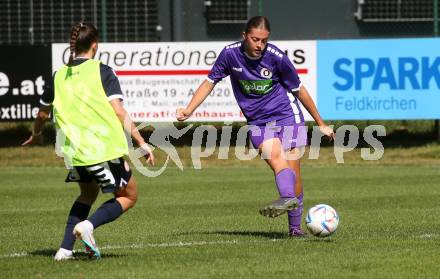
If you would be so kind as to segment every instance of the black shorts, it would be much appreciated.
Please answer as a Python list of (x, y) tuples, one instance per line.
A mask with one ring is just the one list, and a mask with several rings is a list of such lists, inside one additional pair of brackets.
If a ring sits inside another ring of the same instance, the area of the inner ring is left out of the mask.
[(88, 166), (74, 166), (69, 172), (65, 181), (68, 182), (86, 182), (84, 183), (95, 181), (101, 189), (102, 193), (109, 193), (118, 191), (119, 189), (127, 186), (128, 182), (132, 175), (130, 168), (127, 162), (122, 158), (123, 157), (97, 164)]

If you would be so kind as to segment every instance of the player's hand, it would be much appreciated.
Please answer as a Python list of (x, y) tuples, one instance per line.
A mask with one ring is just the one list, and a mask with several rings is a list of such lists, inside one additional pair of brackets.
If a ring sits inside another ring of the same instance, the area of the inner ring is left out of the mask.
[(191, 116), (191, 114), (187, 109), (179, 108), (176, 111), (176, 119), (179, 121), (183, 121), (187, 119)]
[(31, 135), (26, 141), (21, 144), (23, 146), (28, 146), (38, 144), (42, 144), (44, 139), (42, 134), (38, 134), (40, 135)]
[(320, 131), (331, 141), (333, 141), (335, 138), (335, 134), (332, 128), (326, 125), (321, 125), (323, 126), (319, 126)]
[(152, 150), (150, 146), (146, 143), (140, 145), (140, 149), (142, 149), (143, 153), (145, 153), (144, 157), (146, 158), (148, 164), (152, 165), (153, 167), (155, 164), (155, 158)]

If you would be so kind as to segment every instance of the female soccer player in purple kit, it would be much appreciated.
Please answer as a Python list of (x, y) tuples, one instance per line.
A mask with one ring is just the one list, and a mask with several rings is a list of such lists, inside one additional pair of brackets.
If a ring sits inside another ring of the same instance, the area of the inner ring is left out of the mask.
[(303, 205), (303, 189), (300, 172), (299, 147), (307, 145), (307, 135), (303, 115), (298, 103), (298, 99), (307, 110), (319, 126), (321, 131), (331, 139), (335, 138), (333, 130), (325, 124), (320, 116), (314, 103), (307, 90), (301, 83), (295, 68), (286, 55), (278, 48), (268, 42), (270, 31), (270, 25), (266, 17), (256, 16), (249, 20), (242, 35), (243, 41), (228, 45), (223, 49), (205, 81), (200, 85), (187, 107), (178, 109), (175, 115), (179, 121), (187, 120), (214, 88), (215, 84), (229, 75), (236, 100), (251, 127), (249, 134), (251, 141), (274, 172), (276, 184), (280, 195), (280, 199), (262, 208), (259, 213), (269, 217), (276, 217), (288, 211), (289, 236), (304, 236), (301, 226), (301, 220)]

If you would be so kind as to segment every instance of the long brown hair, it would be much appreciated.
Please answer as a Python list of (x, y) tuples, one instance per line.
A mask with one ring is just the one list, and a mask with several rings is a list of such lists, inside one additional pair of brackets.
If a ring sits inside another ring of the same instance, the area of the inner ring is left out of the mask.
[(95, 26), (91, 24), (87, 23), (80, 22), (73, 25), (71, 30), (70, 41), (70, 55), (69, 59), (68, 66), (71, 66), (74, 58), (75, 54), (86, 52), (88, 51), (93, 43), (98, 41), (98, 32)]

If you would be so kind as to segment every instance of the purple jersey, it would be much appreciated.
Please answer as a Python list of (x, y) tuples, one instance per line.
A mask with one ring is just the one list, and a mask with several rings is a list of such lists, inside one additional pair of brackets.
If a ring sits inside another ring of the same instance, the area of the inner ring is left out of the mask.
[(256, 59), (247, 56), (245, 52), (243, 42), (237, 42), (224, 48), (217, 59), (208, 76), (207, 80), (215, 84), (226, 76), (230, 76), (232, 86), (235, 97), (241, 109), (249, 124), (256, 125), (261, 125), (273, 121), (277, 121), (289, 118), (293, 119), (295, 123), (303, 123), (304, 119), (297, 100), (291, 92), (298, 91), (301, 85), (297, 72), (293, 65), (286, 55), (274, 45), (268, 43), (261, 57)]

